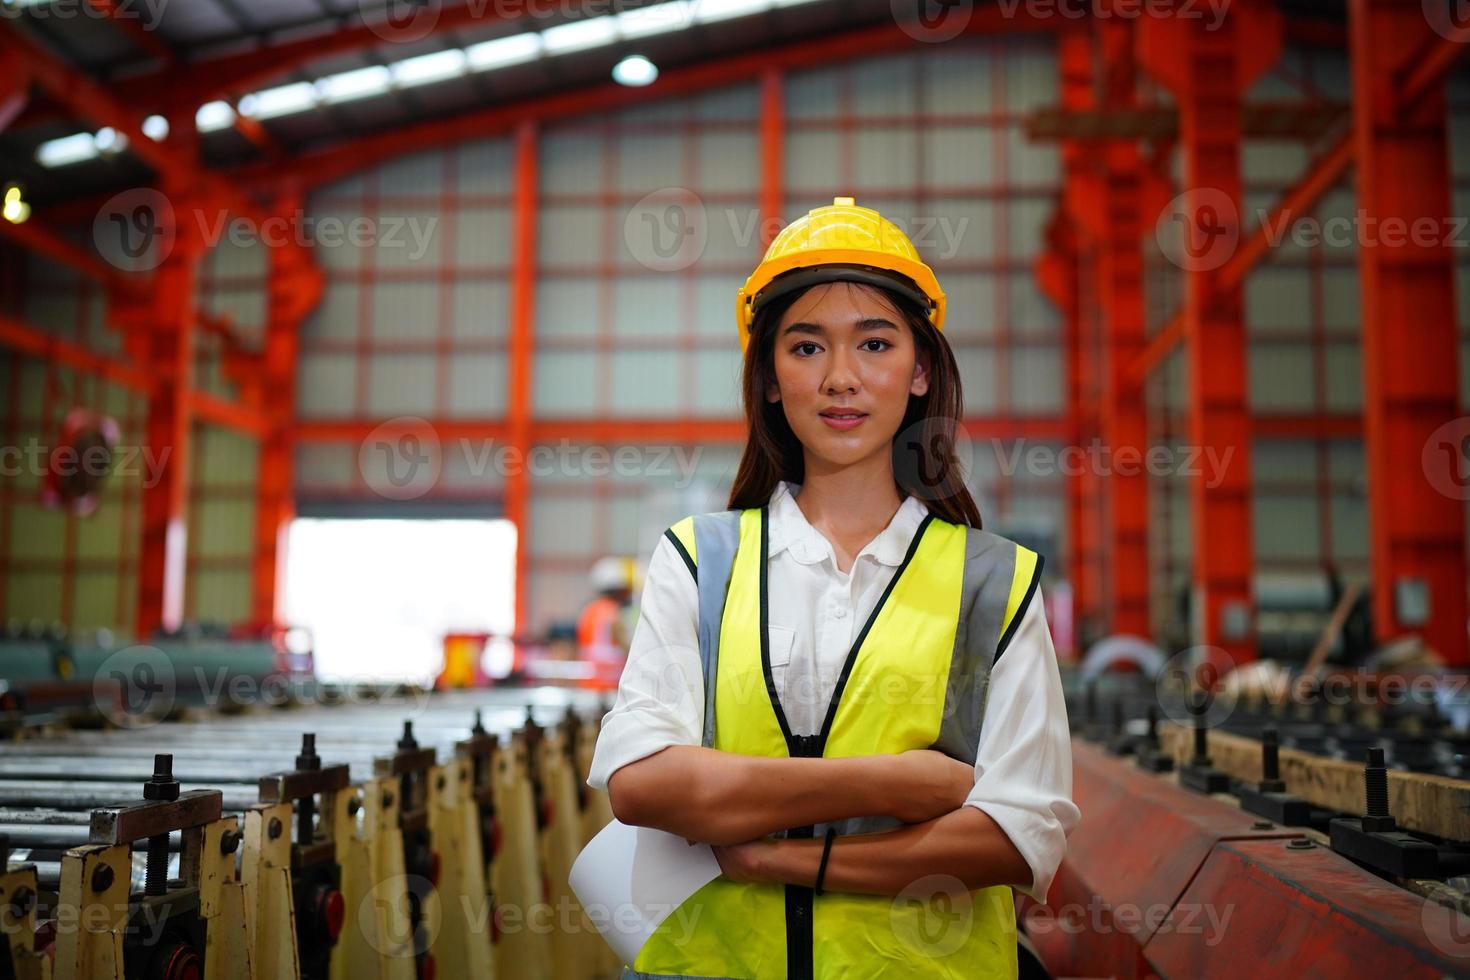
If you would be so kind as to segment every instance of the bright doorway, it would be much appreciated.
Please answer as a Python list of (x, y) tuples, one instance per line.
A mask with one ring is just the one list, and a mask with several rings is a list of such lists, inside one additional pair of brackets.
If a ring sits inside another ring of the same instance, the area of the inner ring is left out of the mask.
[(443, 635), (454, 631), (508, 636), (514, 628), (516, 530), (507, 520), (371, 519), (297, 518), (289, 529), (285, 588), (287, 622), (312, 630), (318, 678), (336, 681), (394, 681), (431, 682), (442, 666)]

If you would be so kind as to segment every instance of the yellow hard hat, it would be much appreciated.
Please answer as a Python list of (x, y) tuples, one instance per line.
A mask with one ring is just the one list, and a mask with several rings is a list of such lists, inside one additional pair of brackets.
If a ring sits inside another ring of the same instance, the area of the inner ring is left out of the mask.
[(737, 294), (737, 316), (742, 352), (748, 347), (751, 326), (757, 309), (773, 298), (823, 282), (848, 281), (864, 283), (908, 294), (926, 308), (935, 329), (943, 329), (947, 300), (932, 269), (924, 263), (912, 242), (900, 228), (873, 209), (857, 206), (852, 197), (837, 197), (831, 206), (817, 207), (782, 230), (770, 244), (763, 259)]

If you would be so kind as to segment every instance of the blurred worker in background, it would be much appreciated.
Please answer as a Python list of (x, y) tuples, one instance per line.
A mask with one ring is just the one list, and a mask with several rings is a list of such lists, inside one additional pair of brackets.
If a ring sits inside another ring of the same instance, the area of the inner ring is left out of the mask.
[(632, 633), (632, 624), (629, 620), (638, 576), (636, 560), (626, 557), (609, 556), (598, 559), (591, 571), (591, 582), (595, 596), (583, 609), (577, 620), (577, 642), (579, 658), (593, 669), (582, 685), (599, 690), (616, 690), (627, 655), (628, 639)]

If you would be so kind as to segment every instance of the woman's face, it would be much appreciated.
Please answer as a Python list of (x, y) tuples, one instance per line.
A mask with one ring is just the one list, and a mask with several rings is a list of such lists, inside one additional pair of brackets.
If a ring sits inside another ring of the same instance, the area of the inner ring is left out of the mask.
[(928, 371), (918, 358), (912, 332), (900, 313), (880, 290), (854, 283), (838, 282), (813, 286), (794, 302), (777, 324), (774, 346), (775, 383), (766, 392), (767, 401), (781, 403), (789, 425), (809, 455), (835, 466), (846, 466), (869, 458), (876, 453), (888, 454), (906, 412), (910, 395), (924, 395), (928, 389)]

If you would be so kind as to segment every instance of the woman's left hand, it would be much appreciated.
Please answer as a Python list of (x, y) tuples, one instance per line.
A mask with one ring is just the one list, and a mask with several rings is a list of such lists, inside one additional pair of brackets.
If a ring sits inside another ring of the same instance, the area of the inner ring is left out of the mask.
[(754, 882), (764, 880), (761, 874), (761, 860), (770, 845), (763, 839), (739, 844), (724, 846), (713, 846), (712, 849), (725, 877), (737, 882)]

